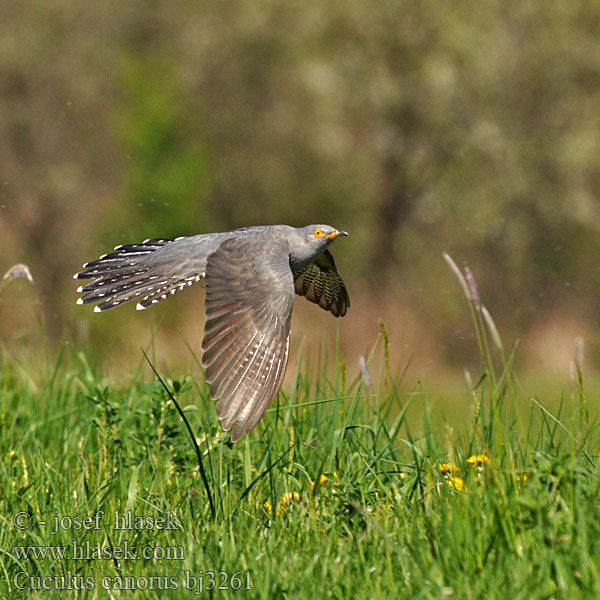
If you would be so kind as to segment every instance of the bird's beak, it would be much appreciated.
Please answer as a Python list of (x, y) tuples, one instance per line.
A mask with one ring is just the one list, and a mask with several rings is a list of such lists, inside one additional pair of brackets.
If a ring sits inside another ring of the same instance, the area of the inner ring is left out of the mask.
[(331, 233), (326, 235), (325, 238), (327, 238), (334, 239), (340, 236), (346, 236), (350, 235), (345, 231), (341, 230), (336, 230)]

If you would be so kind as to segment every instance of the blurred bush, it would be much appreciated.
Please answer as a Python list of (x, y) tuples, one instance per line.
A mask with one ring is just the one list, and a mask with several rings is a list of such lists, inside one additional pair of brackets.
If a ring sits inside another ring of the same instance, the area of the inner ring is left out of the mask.
[(85, 261), (117, 244), (155, 236), (173, 236), (260, 223), (330, 222), (352, 232), (351, 242), (335, 248), (353, 296), (364, 296), (366, 305), (401, 311), (432, 332), (448, 357), (456, 356), (459, 299), (440, 255), (443, 249), (471, 267), (500, 326), (521, 334), (552, 319), (574, 314), (578, 323), (594, 323), (600, 307), (597, 241), (600, 224), (600, 5), (582, 1), (439, 2), (298, 1), (178, 3), (165, 0), (118, 2), (25, 0), (5, 6), (0, 24), (0, 234), (4, 242), (0, 272), (15, 262), (28, 262), (40, 289), (47, 327), (54, 336), (61, 335), (72, 318), (70, 276)]

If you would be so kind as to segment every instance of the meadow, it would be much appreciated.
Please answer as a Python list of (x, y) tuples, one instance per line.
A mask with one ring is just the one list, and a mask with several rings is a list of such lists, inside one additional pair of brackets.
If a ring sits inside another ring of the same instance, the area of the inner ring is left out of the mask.
[[(596, 416), (590, 414), (582, 374), (575, 361), (575, 393), (550, 411), (543, 397), (525, 397), (529, 410), (519, 410), (523, 392), (513, 368), (514, 353), (505, 349), (493, 321), (468, 278), (455, 269), (471, 313), (481, 360), (481, 373), (467, 377), (464, 394), (471, 408), (460, 433), (438, 423), (420, 386), (407, 393), (402, 373), (391, 372), (389, 357), (394, 348), (382, 323), (380, 342), (357, 373), (345, 365), (341, 354), (320, 356), (316, 368), (302, 358), (288, 368), (295, 372), (294, 384), (284, 388), (255, 431), (234, 445), (220, 428), (205, 382), (180, 373), (152, 373), (152, 348), (129, 382), (113, 381), (89, 357), (66, 344), (53, 358), (31, 365), (4, 351), (0, 373), (0, 592), (1, 598), (295, 598), (530, 599), (600, 598), (599, 448)], [(370, 367), (379, 355), (381, 368)], [(415, 410), (420, 418), (406, 418)]]

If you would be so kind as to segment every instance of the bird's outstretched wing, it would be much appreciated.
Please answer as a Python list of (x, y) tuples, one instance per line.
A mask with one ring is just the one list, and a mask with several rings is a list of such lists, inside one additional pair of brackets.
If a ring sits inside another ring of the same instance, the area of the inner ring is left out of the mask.
[(234, 442), (254, 428), (280, 388), (288, 358), (290, 325), (294, 296), (294, 285), (286, 248), (275, 242), (265, 244), (264, 239), (254, 241), (246, 237), (227, 239), (208, 257), (205, 276), (206, 296), (205, 302), (206, 320), (203, 344), (203, 363), (212, 398), (216, 401), (216, 411), (225, 430), (232, 430), (232, 438)]
[(327, 249), (317, 260), (303, 269), (293, 272), (296, 294), (304, 296), (310, 301), (317, 304), (322, 308), (330, 312), (336, 317), (344, 317), (350, 304), (348, 293), (337, 269), (332, 255)]

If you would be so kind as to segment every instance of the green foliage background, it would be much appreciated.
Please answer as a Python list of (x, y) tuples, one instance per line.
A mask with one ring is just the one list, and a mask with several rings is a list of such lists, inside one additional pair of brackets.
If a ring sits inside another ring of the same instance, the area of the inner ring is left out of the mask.
[[(352, 232), (351, 241), (335, 249), (354, 298), (393, 319), (399, 314), (416, 331), (428, 330), (439, 360), (451, 362), (460, 356), (456, 333), (467, 328), (450, 296), (442, 251), (471, 266), (500, 326), (515, 336), (540, 336), (540, 328), (570, 320), (564, 335), (584, 334), (595, 356), (600, 282), (597, 260), (600, 172), (600, 5), (585, 1), (425, 2), (310, 1), (114, 2), (24, 0), (5, 7), (0, 22), (0, 200), (1, 271), (18, 261), (28, 263), (37, 282), (39, 312), (54, 338), (82, 327), (70, 301), (69, 277), (82, 263), (120, 243), (263, 223), (329, 222)], [(4, 338), (22, 330), (23, 314), (10, 305), (11, 317), (0, 326)], [(117, 316), (104, 336), (123, 337), (127, 328)], [(183, 324), (183, 311), (166, 319), (170, 329)], [(412, 349), (419, 343), (404, 326), (403, 333)]]

